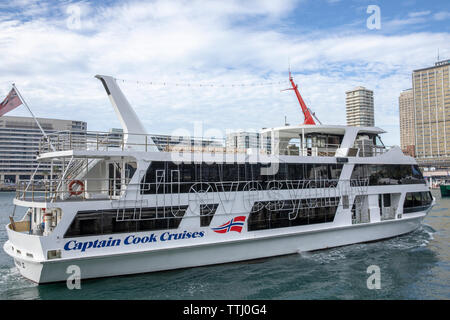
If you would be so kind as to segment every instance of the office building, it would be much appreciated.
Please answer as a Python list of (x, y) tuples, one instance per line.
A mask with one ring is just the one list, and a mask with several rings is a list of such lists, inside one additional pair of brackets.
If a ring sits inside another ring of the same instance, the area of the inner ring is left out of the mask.
[(255, 148), (255, 149), (260, 148), (260, 134), (257, 132), (238, 131), (232, 132), (226, 135), (226, 148), (244, 149)]
[(415, 126), (414, 109), (413, 88), (402, 91), (399, 97), (399, 110), (400, 132), (400, 140), (401, 148), (404, 153), (414, 157), (415, 155)]
[(346, 117), (348, 126), (356, 126), (371, 127), (375, 125), (374, 116), (374, 104), (373, 91), (369, 90), (364, 87), (359, 86), (350, 91), (346, 91)]
[[(37, 153), (39, 149), (39, 142), (43, 136), (41, 131), (33, 118), (29, 117), (2, 116), (0, 119), (0, 184), (13, 184), (20, 180), (29, 180), (31, 176), (35, 171), (38, 165), (36, 158)], [(67, 131), (86, 132), (87, 127), (87, 123), (82, 121), (37, 118), (45, 133), (50, 134), (59, 131)], [(48, 164), (41, 163), (36, 173), (36, 177), (44, 178), (48, 176), (50, 169)]]
[(434, 66), (413, 71), (412, 77), (414, 106), (415, 128), (415, 150), (416, 158), (440, 160), (444, 158), (450, 157), (450, 60), (436, 62)]

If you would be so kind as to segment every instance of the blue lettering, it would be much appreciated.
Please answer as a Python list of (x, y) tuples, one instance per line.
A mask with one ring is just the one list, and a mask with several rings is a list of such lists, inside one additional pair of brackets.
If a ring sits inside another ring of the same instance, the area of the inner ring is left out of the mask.
[(151, 234), (149, 241), (150, 242), (157, 242), (157, 238), (156, 238), (155, 234)]
[(124, 241), (124, 244), (127, 245), (131, 244), (131, 242), (129, 242), (129, 238), (133, 239), (134, 237), (134, 235), (129, 235), (131, 236), (127, 236)]
[[(79, 242), (75, 240), (71, 240), (65, 243), (64, 250), (68, 251), (73, 250), (79, 250), (84, 253), (87, 249), (94, 248), (100, 248), (114, 246), (120, 246), (121, 242), (121, 239), (114, 239), (110, 237), (106, 240), (100, 240), (98, 239), (94, 241)], [(162, 233), (159, 237), (160, 241), (165, 241), (185, 239), (195, 238), (199, 238), (205, 235), (205, 231), (195, 232), (189, 232), (185, 230), (183, 232), (177, 233), (166, 232)], [(128, 235), (124, 240), (124, 245), (137, 244), (142, 243), (142, 244), (154, 242), (158, 241), (156, 236), (153, 232), (151, 235), (141, 237), (134, 235)]]
[(166, 232), (162, 234), (161, 233), (160, 240), (163, 241), (169, 240), (170, 239), (166, 239), (165, 236), (166, 235), (170, 235), (170, 233), (168, 232)]
[[(74, 240), (70, 240), (72, 241), (67, 242), (64, 247), (64, 249), (67, 251), (76, 249), (75, 248), (75, 246), (77, 242)], [(74, 243), (74, 247), (72, 248), (70, 248), (70, 243), (74, 242), (72, 243)]]
[(83, 252), (87, 249), (92, 247), (93, 246), (93, 242), (89, 241), (90, 242), (84, 242), (81, 250)]

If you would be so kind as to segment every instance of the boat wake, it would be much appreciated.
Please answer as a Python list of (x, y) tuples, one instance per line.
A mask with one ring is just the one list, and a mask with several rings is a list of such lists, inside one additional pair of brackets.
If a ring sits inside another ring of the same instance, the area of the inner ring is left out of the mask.
[(427, 247), (430, 241), (434, 240), (434, 233), (436, 232), (431, 226), (425, 225), (421, 225), (418, 229), (408, 234), (385, 240), (375, 242), (355, 244), (351, 245), (334, 248), (308, 252), (303, 252), (299, 251), (298, 253), (302, 258), (313, 261), (320, 264), (324, 264), (333, 263), (342, 260), (352, 258), (355, 256), (361, 256), (361, 252), (365, 252), (368, 254), (376, 254), (376, 252), (381, 252), (397, 250), (405, 251), (412, 250), (419, 248)]
[(25, 289), (37, 287), (38, 285), (34, 283), (23, 278), (17, 268), (13, 267), (1, 266), (0, 269), (0, 300), (7, 299), (7, 297), (2, 295), (7, 295), (9, 300), (13, 294), (14, 296), (13, 292), (17, 291), (20, 296), (23, 289)]

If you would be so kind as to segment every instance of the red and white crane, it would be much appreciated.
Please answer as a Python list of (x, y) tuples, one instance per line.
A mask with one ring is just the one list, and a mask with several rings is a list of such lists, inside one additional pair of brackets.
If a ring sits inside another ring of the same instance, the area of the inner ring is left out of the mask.
[(321, 124), (320, 122), (315, 115), (306, 105), (298, 89), (298, 86), (294, 81), (290, 71), (289, 72), (289, 80), (292, 86), (292, 88), (284, 89), (287, 90), (294, 90), (302, 110), (305, 119), (303, 124), (306, 125), (316, 125), (315, 121), (314, 121), (313, 117)]

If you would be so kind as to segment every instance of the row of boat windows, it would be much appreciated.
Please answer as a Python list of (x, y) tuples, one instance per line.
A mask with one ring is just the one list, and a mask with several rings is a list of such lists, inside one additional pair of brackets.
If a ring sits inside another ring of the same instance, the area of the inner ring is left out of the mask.
[[(154, 161), (149, 167), (141, 182), (141, 194), (170, 193), (189, 193), (193, 185), (197, 183), (213, 183), (207, 188), (212, 188), (211, 192), (220, 192), (214, 184), (218, 182), (236, 182), (232, 191), (243, 191), (248, 181), (260, 182), (260, 190), (266, 190), (274, 180), (279, 181), (277, 188), (282, 189), (288, 189), (290, 185), (287, 181), (307, 180), (313, 182), (304, 187), (310, 188), (334, 186), (337, 182), (342, 170), (343, 164), (296, 164), (278, 163), (276, 172), (272, 174), (263, 174), (268, 167), (259, 163), (253, 164), (248, 163), (242, 164), (183, 164), (177, 165), (172, 162)], [(356, 164), (352, 173), (351, 179), (355, 181), (368, 180), (369, 185), (383, 185), (418, 184), (425, 183), (418, 165), (390, 165)], [(317, 184), (317, 181), (328, 181), (329, 185)]]
[(417, 165), (385, 165), (363, 164), (355, 164), (351, 177), (351, 179), (368, 179), (369, 186), (380, 185), (387, 185), (410, 184), (421, 184), (425, 183), (422, 173)]
[[(176, 206), (172, 207), (146, 208), (111, 210), (102, 210), (82, 211), (78, 212), (64, 236), (66, 238), (84, 236), (104, 235), (108, 234), (177, 229), (186, 211), (189, 206)], [(333, 222), (340, 199), (338, 196), (329, 198), (297, 199), (255, 202), (248, 218), (248, 231), (253, 231), (322, 223)], [(408, 213), (422, 211), (428, 208), (432, 202), (431, 192), (413, 192), (406, 194), (403, 212)], [(218, 207), (218, 204), (201, 204), (200, 209), (200, 227), (208, 227)], [(388, 205), (385, 201), (384, 206), (390, 206), (390, 199)]]
[(262, 202), (255, 202), (248, 219), (248, 231), (253, 231), (279, 228), (292, 227), (296, 226), (322, 223), (333, 222), (340, 199), (338, 196), (333, 198), (313, 199), (296, 199), (277, 201), (275, 205), (272, 201)]
[(431, 192), (427, 191), (429, 192), (411, 192), (406, 194), (403, 209), (403, 213), (410, 213), (415, 212), (422, 211), (428, 208), (429, 208), (432, 203), (432, 197)]
[[(172, 162), (153, 161), (149, 167), (145, 175), (141, 181), (141, 194), (170, 193), (185, 193), (190, 192), (192, 186), (197, 183), (213, 183), (211, 187), (215, 188), (214, 183), (221, 182), (237, 182), (235, 191), (240, 191), (245, 188), (246, 182), (251, 181), (261, 182), (261, 189), (265, 190), (270, 182), (274, 180), (281, 181), (304, 180), (338, 180), (342, 170), (343, 164), (297, 164), (277, 163), (272, 164), (273, 172), (269, 170), (267, 165), (258, 163), (232, 164), (181, 164), (177, 165)], [(288, 188), (287, 183), (283, 183), (278, 186), (282, 189)], [(210, 190), (216, 192), (220, 192), (220, 190)], [(316, 186), (310, 185), (311, 189)]]
[(172, 229), (177, 229), (188, 207), (189, 206), (177, 206), (173, 207), (143, 208), (132, 208), (126, 209), (82, 211), (78, 212), (64, 236), (65, 238), (83, 236), (103, 235), (119, 233), (126, 233), (142, 231), (148, 231)]
[[(78, 212), (67, 231), (64, 237), (66, 238), (71, 237), (101, 235), (119, 233), (126, 233), (142, 231), (151, 231), (171, 229), (177, 229), (186, 211), (188, 206), (176, 206), (172, 207), (134, 208), (114, 210), (104, 210), (82, 211)], [(218, 204), (202, 204), (200, 207), (200, 227), (208, 227), (218, 207)]]

